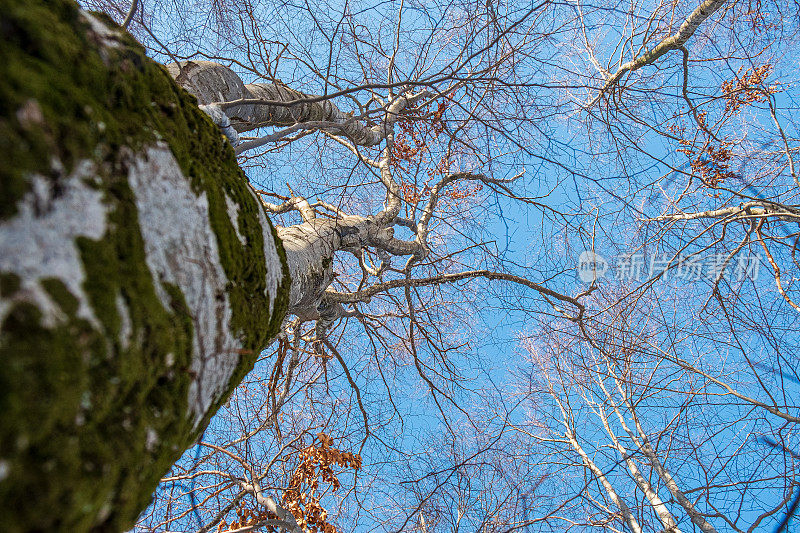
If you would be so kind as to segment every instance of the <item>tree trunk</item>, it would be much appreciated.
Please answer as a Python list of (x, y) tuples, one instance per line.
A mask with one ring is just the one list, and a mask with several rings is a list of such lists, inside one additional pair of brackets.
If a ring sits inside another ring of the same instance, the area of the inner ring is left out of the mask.
[(105, 17), (83, 14), (72, 0), (0, 0), (0, 249), (0, 530), (118, 531), (129, 527), (147, 504), (160, 477), (194, 440), (278, 331), (287, 310), (290, 284), (285, 255), (276, 233), (235, 160), (234, 151), (193, 98), (176, 85), (164, 68), (148, 59), (140, 46)]

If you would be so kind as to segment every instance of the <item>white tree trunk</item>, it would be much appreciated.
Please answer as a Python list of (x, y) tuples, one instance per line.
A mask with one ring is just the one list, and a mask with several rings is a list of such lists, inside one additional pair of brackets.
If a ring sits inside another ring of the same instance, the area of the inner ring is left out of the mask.
[(3, 21), (0, 45), (0, 119), (0, 309), (0, 531), (118, 531), (129, 527), (147, 504), (159, 478), (194, 440), (279, 330), (289, 303), (289, 279), (284, 251), (262, 205), (236, 163), (234, 152), (217, 127), (130, 36), (102, 20), (81, 12), (71, 0), (0, 1)]

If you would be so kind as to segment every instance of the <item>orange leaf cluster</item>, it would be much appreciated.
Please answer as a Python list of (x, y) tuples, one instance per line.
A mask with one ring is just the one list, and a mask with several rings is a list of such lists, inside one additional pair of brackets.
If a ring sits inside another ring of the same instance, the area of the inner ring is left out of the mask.
[[(721, 89), (726, 103), (720, 122), (738, 114), (743, 107), (767, 100), (770, 95), (781, 91), (779, 84), (766, 85), (765, 81), (773, 69), (769, 63), (755, 68), (749, 68), (742, 73), (743, 68), (739, 69), (735, 78), (722, 83)], [(695, 148), (696, 143), (682, 138), (679, 142), (681, 146), (677, 151), (691, 157), (691, 168), (700, 178), (706, 186), (713, 188), (734, 175), (729, 169), (732, 154), (729, 148), (734, 144), (721, 140), (718, 147), (707, 140), (699, 151)], [(695, 114), (699, 129), (707, 138), (716, 137), (706, 124), (706, 112), (700, 111)], [(684, 129), (674, 126), (669, 129), (677, 135), (683, 136)]]
[(729, 170), (730, 161), (732, 153), (726, 148), (726, 144), (724, 141), (719, 148), (715, 148), (713, 144), (707, 143), (699, 153), (691, 147), (690, 141), (680, 140), (680, 144), (688, 147), (678, 149), (677, 151), (688, 155), (693, 158), (691, 162), (692, 171), (698, 174), (705, 185), (712, 188), (716, 187), (722, 182), (729, 178), (733, 177), (734, 173)]
[(771, 95), (781, 91), (779, 84), (767, 85), (764, 82), (773, 69), (769, 63), (758, 67), (747, 69), (742, 75), (742, 68), (740, 68), (735, 79), (722, 82), (722, 91), (726, 101), (725, 113), (733, 115), (739, 113), (742, 107), (757, 102), (765, 101)]
[(414, 162), (421, 162), (423, 154), (428, 151), (431, 145), (444, 131), (442, 118), (447, 106), (446, 101), (440, 101), (437, 106), (437, 110), (431, 113), (427, 107), (421, 109), (414, 115), (404, 115), (398, 122), (401, 131), (396, 137), (390, 155), (390, 163), (404, 170), (408, 170), (406, 164)]
[[(267, 510), (251, 509), (247, 508), (245, 503), (241, 502), (237, 510), (237, 519), (229, 524), (224, 520), (217, 526), (217, 533), (223, 533), (258, 524), (267, 520), (274, 520), (278, 517)], [(266, 526), (264, 529), (270, 533), (274, 533), (278, 530), (271, 526)]]
[(421, 189), (414, 184), (403, 180), (400, 182), (400, 186), (403, 197), (406, 202), (411, 204), (415, 204), (428, 196), (430, 192), (430, 188), (427, 184)]
[[(429, 152), (432, 145), (444, 131), (443, 116), (448, 106), (447, 101), (440, 101), (435, 111), (431, 112), (428, 107), (417, 110), (414, 114), (404, 115), (398, 122), (401, 131), (396, 137), (390, 156), (390, 164), (404, 171), (408, 172), (410, 164), (420, 164), (426, 162), (425, 154)], [(400, 179), (400, 186), (403, 197), (407, 203), (415, 204), (428, 197), (431, 192), (431, 187), (427, 180), (422, 186)], [(483, 188), (482, 184), (467, 186), (455, 183), (442, 193), (442, 198), (456, 201), (471, 197), (478, 193)], [(438, 175), (445, 175), (449, 173), (453, 163), (447, 155), (442, 155), (436, 165), (426, 170), (430, 179)]]
[[(457, 205), (458, 201), (474, 196), (483, 189), (483, 184), (479, 183), (472, 185), (467, 185), (463, 183), (455, 182), (450, 185), (448, 189), (441, 192), (441, 198), (444, 200), (451, 200)], [(404, 200), (409, 203), (415, 204), (424, 199), (428, 198), (432, 190), (427, 181), (422, 187), (403, 180), (399, 183)]]
[(337, 528), (327, 521), (328, 513), (320, 503), (320, 481), (329, 484), (334, 491), (340, 487), (340, 483), (333, 469), (334, 465), (343, 468), (351, 468), (357, 471), (361, 468), (362, 460), (360, 455), (342, 451), (332, 447), (333, 441), (331, 437), (323, 433), (318, 433), (319, 446), (310, 445), (299, 452), (301, 462), (293, 473), (288, 487), (283, 496), (283, 504), (295, 517), (299, 525), (308, 533), (338, 533)]

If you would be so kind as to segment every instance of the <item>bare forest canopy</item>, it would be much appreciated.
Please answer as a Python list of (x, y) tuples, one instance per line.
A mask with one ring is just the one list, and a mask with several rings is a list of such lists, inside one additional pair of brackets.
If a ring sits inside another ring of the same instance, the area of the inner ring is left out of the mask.
[(525, 2), (322, 0), (0, 0), (0, 531), (317, 532), (703, 531), (790, 531), (800, 500), (800, 357), (800, 180), (797, 176), (800, 4), (783, 0), (728, 0), (589, 3), (578, 0)]

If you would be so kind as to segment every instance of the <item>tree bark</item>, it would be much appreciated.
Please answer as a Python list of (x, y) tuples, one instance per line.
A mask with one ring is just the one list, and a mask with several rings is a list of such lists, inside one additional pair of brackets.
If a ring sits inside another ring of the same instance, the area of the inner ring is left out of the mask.
[[(340, 110), (328, 99), (294, 90), (279, 82), (247, 84), (230, 68), (212, 61), (186, 61), (167, 65), (167, 70), (179, 85), (197, 98), (198, 102), (234, 144), (238, 142), (238, 133), (264, 127), (306, 128), (326, 131), (347, 139), (351, 143), (361, 146), (373, 146), (384, 140), (391, 144), (394, 125), (406, 107), (425, 97), (427, 93), (399, 95), (388, 103), (379, 124), (371, 125)], [(291, 283), (288, 312), (304, 320), (333, 321), (343, 313), (340, 303), (325, 301), (326, 292), (333, 279), (333, 257), (336, 252), (347, 251), (360, 256), (364, 248), (372, 247), (392, 255), (408, 256), (424, 252), (419, 240), (404, 241), (394, 238), (393, 226), (401, 205), (399, 187), (391, 175), (387, 148), (378, 162), (373, 162), (387, 191), (385, 209), (370, 216), (340, 215), (333, 219), (318, 218), (306, 199), (296, 197), (281, 206), (268, 205), (275, 214), (297, 209), (305, 222), (294, 226), (278, 228), (278, 235), (285, 249)], [(415, 229), (418, 235), (427, 233), (427, 219), (424, 228)]]
[(290, 279), (283, 247), (263, 208), (237, 164), (232, 148), (193, 98), (177, 86), (163, 67), (148, 59), (140, 45), (108, 19), (81, 12), (72, 0), (0, 0), (0, 239), (0, 530), (120, 531), (130, 526), (148, 503), (158, 480), (198, 435), (278, 331), (288, 308)]
[(385, 124), (369, 126), (355, 119), (349, 114), (340, 110), (328, 99), (315, 95), (308, 95), (280, 83), (264, 83), (244, 84), (237, 74), (227, 67), (212, 61), (187, 61), (167, 65), (167, 69), (179, 85), (198, 98), (200, 105), (222, 104), (236, 131), (243, 132), (266, 126), (290, 126), (302, 123), (325, 123), (327, 127), (345, 135), (358, 145), (371, 146), (379, 144), (391, 128)]

